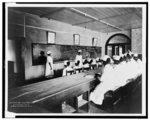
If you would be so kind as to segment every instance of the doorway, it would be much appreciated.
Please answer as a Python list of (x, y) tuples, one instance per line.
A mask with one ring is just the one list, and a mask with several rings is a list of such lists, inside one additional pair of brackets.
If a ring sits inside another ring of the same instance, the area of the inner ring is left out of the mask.
[(105, 54), (111, 56), (115, 55), (119, 55), (123, 54), (129, 50), (131, 50), (131, 39), (127, 36), (123, 34), (119, 33), (119, 34), (112, 35), (107, 41), (105, 47)]
[(18, 37), (14, 37), (16, 38), (10, 38), (8, 41), (8, 49), (7, 53), (9, 57), (8, 58), (8, 62), (7, 60), (8, 64), (8, 88), (12, 88), (20, 86), (24, 83), (22, 82), (25, 82), (25, 72), (24, 61), (22, 57), (22, 43), (23, 45), (22, 41), (26, 38)]

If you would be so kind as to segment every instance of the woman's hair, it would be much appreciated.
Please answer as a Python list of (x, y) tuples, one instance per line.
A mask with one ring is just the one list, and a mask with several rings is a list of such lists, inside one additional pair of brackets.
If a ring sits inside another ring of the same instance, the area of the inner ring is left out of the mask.
[(127, 54), (126, 56), (129, 60), (131, 58), (130, 54)]
[(90, 64), (94, 61), (91, 59), (89, 63)]
[(109, 58), (107, 58), (106, 62), (108, 65), (111, 61), (111, 59)]
[(84, 60), (83, 65), (89, 63), (87, 59), (85, 59), (85, 62)]
[(70, 64), (69, 60), (67, 63), (67, 66), (71, 65)]
[(78, 60), (75, 64), (77, 67), (79, 65), (80, 61)]
[(120, 62), (122, 62), (124, 60), (123, 57), (120, 57), (119, 63)]

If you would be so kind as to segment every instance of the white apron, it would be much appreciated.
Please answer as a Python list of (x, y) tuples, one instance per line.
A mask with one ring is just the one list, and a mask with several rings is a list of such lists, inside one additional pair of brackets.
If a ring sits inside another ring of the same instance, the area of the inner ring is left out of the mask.
[[(45, 70), (45, 75), (46, 77), (50, 77), (54, 75), (54, 72), (53, 72), (53, 60), (51, 56), (47, 56), (47, 62), (46, 62), (46, 70)], [(51, 64), (51, 67), (50, 67), (50, 64)], [(52, 67), (52, 68), (51, 68)]]
[(82, 55), (76, 55), (76, 57), (75, 62), (80, 61), (79, 66), (82, 67), (83, 67), (83, 60)]

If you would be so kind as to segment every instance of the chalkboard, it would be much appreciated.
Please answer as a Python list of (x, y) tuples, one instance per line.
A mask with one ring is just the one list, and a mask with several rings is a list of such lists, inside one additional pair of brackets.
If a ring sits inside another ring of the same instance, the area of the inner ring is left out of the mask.
[(35, 65), (41, 65), (46, 63), (46, 55), (47, 51), (51, 51), (52, 53), (52, 55), (54, 63), (59, 62), (61, 62), (65, 60), (75, 60), (75, 56), (76, 56), (78, 50), (81, 49), (82, 51), (82, 53), (84, 59), (87, 54), (92, 58), (101, 57), (101, 47), (82, 46), (66, 45), (62, 45), (48, 44), (32, 43), (32, 64)]

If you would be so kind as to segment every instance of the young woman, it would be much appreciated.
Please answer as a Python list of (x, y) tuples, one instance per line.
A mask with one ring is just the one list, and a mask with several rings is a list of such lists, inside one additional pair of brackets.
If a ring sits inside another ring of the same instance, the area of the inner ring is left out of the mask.
[(50, 78), (53, 77), (54, 74), (53, 69), (53, 59), (51, 55), (51, 51), (48, 51), (47, 54), (47, 60), (46, 65), (45, 76), (46, 78)]

